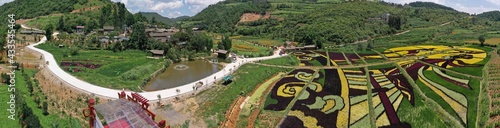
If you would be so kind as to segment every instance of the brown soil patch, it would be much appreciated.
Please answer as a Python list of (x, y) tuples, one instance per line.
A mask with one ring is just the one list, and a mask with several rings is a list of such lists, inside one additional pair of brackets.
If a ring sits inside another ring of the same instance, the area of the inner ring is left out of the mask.
[(23, 24), (23, 25), (27, 22), (33, 19), (19, 19), (15, 21), (17, 22), (15, 23), (19, 24)]
[(94, 7), (90, 7), (78, 9), (73, 10), (71, 13), (76, 13), (86, 11), (91, 11), (96, 10), (101, 8), (103, 6), (92, 6)]
[(240, 22), (239, 20), (240, 24), (242, 22), (248, 22), (255, 21), (259, 20), (262, 16), (262, 15), (254, 13), (244, 13), (240, 18)]
[(270, 11), (266, 11), (266, 13), (263, 18), (264, 19), (269, 19), (271, 17), (271, 13), (273, 12)]

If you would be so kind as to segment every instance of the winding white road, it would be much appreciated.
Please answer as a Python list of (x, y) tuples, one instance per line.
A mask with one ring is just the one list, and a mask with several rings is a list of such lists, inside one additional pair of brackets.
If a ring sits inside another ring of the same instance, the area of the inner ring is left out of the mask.
[[(33, 50), (42, 54), (45, 61), (48, 61), (48, 65), (43, 68), (48, 68), (52, 73), (72, 86), (87, 93), (94, 94), (100, 96), (114, 99), (118, 99), (118, 93), (122, 91), (103, 87), (96, 85), (91, 84), (85, 81), (79, 79), (71, 75), (60, 68), (53, 55), (50, 53), (35, 47), (36, 46), (46, 42), (46, 37), (43, 37), (40, 42), (30, 45), (26, 48)], [(151, 101), (158, 100), (157, 95), (161, 95), (161, 99), (171, 98), (180, 94), (191, 92), (196, 83), (200, 81), (205, 83), (204, 87), (205, 86), (213, 86), (213, 84), (206, 84), (208, 83), (212, 83), (216, 81), (214, 78), (215, 77), (219, 80), (225, 76), (229, 75), (233, 71), (237, 70), (240, 66), (246, 63), (255, 61), (271, 59), (281, 57), (279, 54), (280, 50), (274, 51), (274, 55), (265, 57), (251, 58), (237, 59), (237, 61), (229, 64), (225, 66), (222, 70), (204, 78), (185, 85), (180, 86), (173, 88), (162, 90), (147, 92), (140, 92), (140, 94)], [(179, 88), (180, 93), (175, 92)], [(28, 27), (23, 26), (24, 29)], [(57, 32), (53, 34), (58, 34)], [(131, 92), (127, 92), (128, 94)]]

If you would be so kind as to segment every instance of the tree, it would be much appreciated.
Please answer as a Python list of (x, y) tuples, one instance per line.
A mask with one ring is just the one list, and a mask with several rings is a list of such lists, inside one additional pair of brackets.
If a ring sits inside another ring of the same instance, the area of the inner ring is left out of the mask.
[(119, 25), (121, 19), (119, 18), (118, 13), (118, 7), (114, 7), (112, 12), (113, 18), (113, 24), (116, 29), (120, 28), (121, 27), (120, 24)]
[(127, 14), (126, 17), (125, 24), (128, 26), (130, 26), (136, 23), (134, 22), (136, 21), (134, 17), (135, 16), (131, 14)]
[(160, 107), (161, 103), (161, 95), (159, 94), (157, 96), (158, 100), (158, 104)]
[(96, 20), (90, 20), (88, 21), (87, 22), (85, 28), (85, 33), (89, 33), (93, 30), (97, 28), (98, 28), (98, 24), (97, 24)]
[(375, 47), (373, 46), (374, 44), (373, 45), (374, 41), (373, 40), (369, 40), (367, 46), (368, 51), (369, 50), (371, 50)]
[(44, 101), (42, 107), (43, 113), (45, 116), (49, 114), (48, 111), (48, 104), (45, 100), (45, 103)]
[(480, 35), (478, 38), (479, 42), (480, 42), (480, 46), (484, 46), (485, 38), (485, 36), (484, 35)]
[(15, 24), (15, 26), (13, 27), (16, 31), (20, 31), (19, 30), (21, 27), (21, 25), (19, 24)]
[(232, 46), (232, 41), (229, 37), (228, 35), (225, 35), (222, 40), (222, 45), (223, 45), (225, 50), (230, 50)]
[(52, 40), (52, 36), (53, 32), (52, 33), (53, 28), (51, 24), (49, 24), (45, 30), (45, 35), (48, 41)]
[(399, 16), (390, 15), (389, 17), (388, 24), (390, 27), (396, 29), (396, 30), (400, 30), (401, 28), (401, 17)]
[(142, 50), (146, 50), (148, 41), (146, 33), (144, 32), (145, 30), (145, 25), (141, 23), (136, 23), (133, 27), (133, 31), (130, 37), (130, 40), (128, 41), (128, 45), (125, 47), (129, 48)]
[(65, 26), (63, 16), (61, 16), (58, 23), (57, 30), (62, 31), (64, 31), (64, 26), (65, 28), (64, 24)]
[(151, 22), (152, 24), (156, 24), (156, 18), (154, 17), (152, 17)]
[(1, 73), (2, 82), (8, 85), (10, 84), (10, 76), (5, 73)]
[(111, 12), (111, 8), (108, 4), (108, 6), (104, 6), (101, 10), (101, 15), (99, 20), (99, 24), (101, 27), (104, 26), (107, 21), (109, 16)]

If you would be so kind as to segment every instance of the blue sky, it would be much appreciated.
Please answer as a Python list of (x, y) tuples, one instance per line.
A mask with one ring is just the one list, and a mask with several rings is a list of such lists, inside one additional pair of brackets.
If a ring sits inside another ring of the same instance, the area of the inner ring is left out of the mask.
[[(188, 16), (192, 16), (199, 12), (205, 8), (209, 5), (214, 4), (223, 0), (112, 0), (112, 1), (124, 3), (129, 11), (136, 13), (140, 11), (145, 12), (157, 12), (162, 15), (171, 18), (187, 15)], [(384, 0), (384, 1), (403, 4), (416, 1), (426, 1), (433, 2), (447, 6), (455, 9), (459, 11), (470, 13), (474, 13), (478, 14), (483, 12), (495, 10), (500, 10), (500, 0)], [(14, 1), (12, 0), (0, 0), (0, 5), (7, 2)]]

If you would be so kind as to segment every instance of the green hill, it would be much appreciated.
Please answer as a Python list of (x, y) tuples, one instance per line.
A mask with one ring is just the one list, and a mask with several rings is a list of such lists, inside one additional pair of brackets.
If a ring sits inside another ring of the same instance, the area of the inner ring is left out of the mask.
[(500, 21), (500, 11), (488, 11), (490, 12), (485, 12), (477, 15), (477, 17), (484, 18), (494, 21)]
[(418, 2), (413, 2), (408, 4), (409, 6), (416, 7), (430, 8), (435, 9), (441, 9), (455, 11), (455, 9), (445, 6), (431, 2), (424, 2), (416, 1)]
[(153, 18), (154, 17), (156, 22), (160, 22), (162, 23), (171, 25), (178, 21), (179, 21), (190, 18), (189, 16), (182, 16), (174, 18), (171, 18), (165, 17), (155, 12), (138, 12), (149, 21), (151, 21)]
[(161, 22), (167, 24), (171, 24), (175, 22), (174, 20), (167, 17), (164, 17), (159, 14), (155, 12), (139, 12), (140, 14), (146, 18), (147, 18), (148, 21), (151, 21), (153, 18), (153, 16), (156, 22)]

